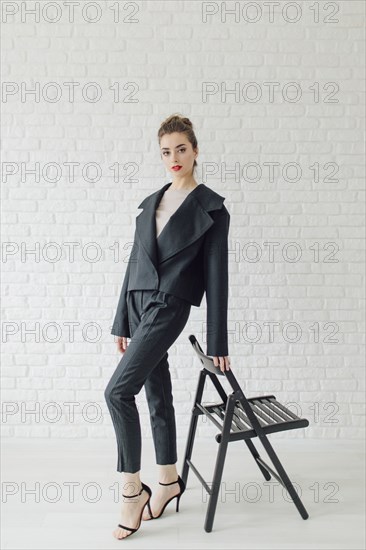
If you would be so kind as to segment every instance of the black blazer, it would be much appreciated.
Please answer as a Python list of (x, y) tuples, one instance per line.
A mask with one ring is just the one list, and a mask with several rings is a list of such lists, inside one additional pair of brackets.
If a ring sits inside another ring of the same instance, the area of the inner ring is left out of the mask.
[(131, 337), (126, 300), (126, 293), (130, 290), (158, 290), (172, 294), (189, 302), (195, 306), (200, 306), (204, 292), (206, 293), (207, 313), (206, 321), (207, 339), (206, 355), (217, 356), (228, 356), (227, 318), (228, 302), (228, 236), (230, 220), (230, 214), (223, 203), (225, 198), (202, 183), (192, 190), (173, 214), (156, 239), (156, 210), (165, 191), (172, 181), (144, 199), (138, 207), (144, 209), (136, 218), (136, 226), (133, 245), (129, 259), (111, 332), (113, 335)]

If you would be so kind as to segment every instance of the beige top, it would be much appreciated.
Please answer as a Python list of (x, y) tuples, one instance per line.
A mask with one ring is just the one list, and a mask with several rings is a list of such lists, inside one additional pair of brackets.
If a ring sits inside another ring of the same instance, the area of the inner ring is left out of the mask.
[(162, 198), (156, 210), (156, 237), (158, 237), (164, 227), (169, 220), (172, 215), (179, 207), (188, 195), (192, 190), (176, 189), (172, 189), (168, 188), (164, 193)]

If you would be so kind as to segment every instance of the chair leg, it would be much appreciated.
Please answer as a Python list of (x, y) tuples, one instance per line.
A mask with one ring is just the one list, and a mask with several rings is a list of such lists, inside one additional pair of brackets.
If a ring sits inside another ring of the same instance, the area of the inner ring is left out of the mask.
[(194, 406), (192, 410), (191, 420), (188, 435), (184, 458), (182, 471), (181, 478), (187, 486), (187, 481), (189, 470), (189, 466), (186, 459), (191, 460), (198, 419), (199, 415), (195, 414), (194, 411), (197, 403), (201, 404), (202, 398), (205, 382), (206, 377), (203, 370), (201, 369), (194, 402)]
[(211, 532), (212, 530), (214, 519), (220, 487), (222, 476), (225, 460), (228, 444), (228, 438), (223, 437), (220, 443), (213, 477), (213, 481), (208, 505), (204, 527), (206, 532)]
[(272, 446), (266, 436), (260, 438), (261, 442), (268, 454), (278, 473), (291, 497), (301, 516), (305, 521), (309, 516), (303, 504), (288, 476), (283, 467)]
[(226, 405), (225, 416), (221, 438), (214, 471), (213, 480), (204, 527), (206, 532), (211, 532), (214, 520), (218, 497), (225, 460), (229, 440), (234, 408), (235, 408), (235, 401), (231, 395), (227, 401)]
[(255, 460), (265, 479), (268, 481), (271, 479), (271, 476), (267, 469), (263, 468), (265, 467), (257, 461), (257, 458), (261, 458), (256, 448), (253, 443), (249, 438), (248, 440), (244, 440), (253, 457)]
[(184, 456), (183, 467), (181, 475), (182, 480), (184, 481), (185, 485), (187, 485), (187, 481), (189, 470), (189, 465), (186, 459), (191, 460), (194, 442), (197, 427), (198, 419), (199, 415), (192, 413), (191, 418), (186, 448)]

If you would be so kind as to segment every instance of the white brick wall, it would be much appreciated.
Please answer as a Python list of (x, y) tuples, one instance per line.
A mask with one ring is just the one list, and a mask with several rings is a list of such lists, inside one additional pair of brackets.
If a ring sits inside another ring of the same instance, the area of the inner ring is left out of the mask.
[[(110, 331), (133, 235), (138, 203), (169, 180), (160, 161), (156, 133), (162, 120), (176, 110), (190, 117), (195, 125), (200, 147), (198, 179), (225, 196), (231, 219), (229, 341), (232, 364), (247, 396), (272, 393), (283, 403), (311, 421), (308, 429), (285, 433), (283, 437), (356, 438), (363, 437), (364, 401), (364, 210), (363, 157), (364, 3), (356, 0), (336, 2), (279, 2), (271, 17), (265, 2), (236, 2), (242, 12), (224, 17), (225, 2), (209, 3), (219, 13), (203, 18), (203, 3), (190, 1), (144, 1), (120, 5), (118, 22), (114, 22), (115, 2), (83, 2), (74, 6), (74, 22), (64, 2), (39, 2), (39, 20), (28, 11), (37, 7), (35, 2), (2, 2), (3, 147), (2, 184), (3, 253), (2, 258), (3, 322), (2, 394), (3, 404), (2, 428), (4, 437), (114, 438), (111, 420), (104, 399), (103, 391), (120, 358)], [(187, 337), (192, 332), (204, 343), (205, 299), (200, 309), (193, 307), (187, 327), (169, 351), (179, 437), (186, 437), (199, 369)], [(151, 437), (144, 390), (137, 397), (144, 436)], [(200, 418), (199, 437), (211, 437), (218, 431)], [(92, 94), (94, 82), (102, 96), (93, 103), (81, 91)], [(39, 98), (29, 94), (22, 98), (21, 89), (40, 88)], [(207, 385), (206, 401), (216, 400), (216, 394)], [(69, 98), (70, 82), (77, 83), (74, 100)], [(75, 177), (71, 179), (67, 163), (75, 163)], [(50, 101), (58, 86), (60, 100)], [(87, 21), (97, 15), (101, 19), (94, 23)], [(37, 168), (39, 175), (28, 173)]]

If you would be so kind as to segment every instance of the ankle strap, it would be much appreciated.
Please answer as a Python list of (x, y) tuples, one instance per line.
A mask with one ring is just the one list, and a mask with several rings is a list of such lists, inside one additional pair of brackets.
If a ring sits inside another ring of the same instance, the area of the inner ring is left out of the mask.
[(160, 482), (158, 483), (165, 486), (174, 484), (178, 482), (179, 480), (179, 475), (178, 478), (176, 481), (169, 483), (162, 483)]
[(142, 494), (142, 493), (144, 489), (143, 485), (139, 493), (134, 495), (126, 495), (122, 494), (123, 497), (127, 498), (131, 498), (136, 497)]

